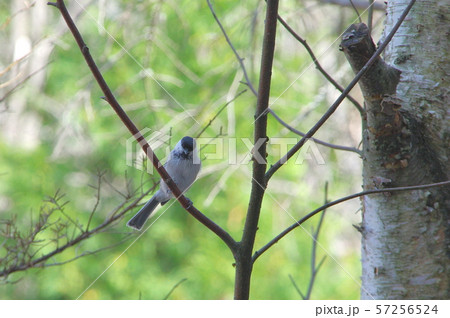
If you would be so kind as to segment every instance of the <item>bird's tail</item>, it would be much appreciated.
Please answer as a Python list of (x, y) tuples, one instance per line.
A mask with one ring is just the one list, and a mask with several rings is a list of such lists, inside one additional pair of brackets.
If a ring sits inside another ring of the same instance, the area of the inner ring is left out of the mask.
[(141, 229), (156, 207), (158, 206), (159, 202), (154, 198), (153, 198), (149, 200), (139, 212), (128, 221), (127, 226), (137, 230), (141, 230)]

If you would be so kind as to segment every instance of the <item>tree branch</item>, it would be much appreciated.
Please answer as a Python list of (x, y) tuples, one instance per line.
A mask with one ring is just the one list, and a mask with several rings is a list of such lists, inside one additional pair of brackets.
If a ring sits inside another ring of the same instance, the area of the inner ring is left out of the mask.
[(360, 14), (358, 10), (353, 1), (354, 0), (349, 0), (350, 3), (355, 12), (358, 17), (359, 22), (362, 23), (361, 15)]
[[(326, 209), (324, 209), (320, 217), (316, 230), (313, 235), (312, 241), (311, 264), (310, 263), (311, 276), (306, 294), (306, 299), (309, 300), (311, 296), (313, 286), (314, 286), (315, 279), (319, 270), (325, 259), (325, 255), (316, 267), (317, 247), (319, 235), (320, 231), (322, 227), (324, 218), (326, 213)], [(325, 183), (324, 204), (328, 204), (328, 182)]]
[[(340, 150), (352, 152), (356, 153), (362, 156), (362, 151), (356, 148), (332, 144), (318, 139), (314, 137), (310, 139), (314, 141), (314, 142), (330, 148)], [(280, 123), (289, 130), (294, 133), (303, 137), (306, 135), (306, 134), (294, 128), (285, 122), (270, 108), (268, 108), (268, 112), (272, 114), (279, 123)]]
[(374, 4), (374, 0), (369, 0), (369, 4), (370, 4), (368, 11), (368, 24), (369, 34), (370, 36), (372, 32), (373, 22), (373, 18)]
[(170, 296), (176, 288), (186, 281), (187, 281), (187, 278), (184, 278), (179, 281), (179, 282), (174, 285), (165, 297), (164, 300), (168, 300)]
[(311, 129), (306, 134), (301, 140), (288, 151), (289, 152), (273, 165), (270, 168), (265, 175), (265, 185), (268, 182), (275, 172), (295, 154), (303, 145), (307, 139), (311, 138), (336, 110), (343, 100), (358, 82), (361, 78), (378, 58), (387, 46), (414, 4), (416, 0), (412, 0), (405, 9), (399, 19), (390, 32), (383, 43), (378, 48), (374, 54), (361, 69), (351, 82), (337, 99), (330, 107), (327, 111)]
[[(344, 89), (323, 69), (318, 61), (315, 57), (314, 53), (305, 40), (304, 40), (294, 32), (286, 22), (278, 15), (277, 19), (297, 40), (303, 44), (312, 58), (316, 66), (322, 73), (336, 88), (342, 92)], [(245, 65), (243, 64), (243, 60), (239, 55), (233, 45), (216, 14), (209, 0), (207, 0), (210, 9), (214, 17), (227, 41), (227, 42), (238, 60), (247, 82), (247, 84), (254, 95), (257, 96), (257, 93), (250, 81), (247, 73)], [(361, 155), (362, 153), (361, 151), (355, 148), (336, 145), (330, 144), (315, 138), (312, 139), (317, 143), (334, 149), (355, 152)], [(291, 131), (303, 137), (305, 134), (301, 132), (290, 126), (286, 123), (271, 109), (267, 107), (267, 109), (280, 123)], [(362, 106), (352, 97), (348, 95), (347, 97), (357, 108), (362, 115), (364, 112)], [(201, 131), (202, 132), (206, 130), (207, 126)], [(236, 97), (240, 95), (239, 93)]]
[[(292, 30), (288, 24), (278, 15), (277, 19), (297, 40), (303, 44), (312, 58), (316, 66), (319, 70), (336, 88), (342, 92), (344, 89), (323, 69), (318, 61), (315, 56), (312, 50), (306, 42)], [(233, 45), (216, 14), (209, 0), (207, 0), (208, 5), (226, 40), (238, 60), (238, 61), (246, 79), (247, 84), (254, 95), (257, 96), (257, 93), (250, 81), (247, 73), (245, 65), (243, 64), (243, 60), (239, 55)], [(312, 139), (317, 143), (334, 149), (355, 152), (361, 155), (362, 153), (361, 151), (355, 148), (336, 145), (330, 144), (315, 138)], [(303, 137), (305, 134), (301, 132), (290, 126), (286, 123), (279, 117), (275, 113), (272, 109), (268, 108), (267, 109), (280, 123), (291, 131)], [(357, 108), (362, 115), (364, 112), (362, 106), (352, 97), (348, 95), (347, 97)]]
[(352, 0), (352, 4), (347, 0), (320, 0), (318, 1), (324, 4), (333, 4), (345, 7), (351, 6), (351, 5), (355, 7), (361, 9), (365, 9), (370, 6), (374, 8), (376, 10), (384, 10), (386, 9), (386, 5), (381, 1), (377, 1), (369, 0), (369, 2), (366, 1), (368, 0)]
[[(316, 67), (329, 82), (337, 89), (342, 93), (345, 89), (333, 79), (323, 68), (317, 59), (312, 49), (309, 45), (306, 40), (299, 36), (285, 21), (285, 20), (278, 16), (278, 20), (294, 38), (298, 41), (304, 46), (314, 63)], [(351, 96), (347, 94), (346, 98), (350, 100), (358, 110), (362, 116), (365, 112), (362, 106)]]
[(304, 301), (306, 298), (306, 296), (302, 293), (300, 289), (293, 278), (292, 275), (289, 274), (288, 277), (290, 278), (291, 282), (296, 290), (297, 292)]
[(199, 138), (203, 133), (212, 123), (227, 106), (233, 102), (241, 95), (247, 91), (247, 89), (244, 89), (235, 96), (230, 100), (223, 105), (217, 112), (209, 121), (208, 124), (203, 127), (201, 131), (198, 134), (197, 133), (195, 138)]
[(175, 197), (183, 207), (187, 211), (224, 241), (234, 255), (236, 247), (236, 242), (228, 233), (193, 206), (181, 192), (175, 183), (171, 178), (157, 157), (140, 132), (122, 108), (115, 98), (94, 61), (81, 35), (67, 10), (63, 0), (59, 0), (55, 3), (51, 2), (47, 3), (58, 8), (66, 22), (76, 41), (91, 71), (100, 87), (105, 95), (105, 99), (111, 106), (133, 136), (141, 146), (147, 156), (150, 160), (160, 176), (167, 185)]
[[(263, 199), (266, 186), (264, 177), (267, 165), (265, 160), (266, 156), (266, 145), (268, 140), (267, 133), (267, 110), (269, 101), (273, 60), (275, 45), (278, 5), (278, 0), (268, 0), (267, 4), (261, 63), (260, 76), (255, 116), (254, 139), (254, 145), (259, 144), (262, 139), (263, 141), (262, 145), (257, 149), (253, 148), (253, 164), (252, 185), (250, 197), (244, 229), (236, 260), (235, 299), (248, 299), (250, 288), (250, 280), (253, 262), (251, 258)], [(264, 158), (264, 162), (255, 159), (256, 155), (260, 158)]]
[(210, 0), (207, 0), (208, 5), (213, 16), (220, 28), (228, 44), (232, 50), (236, 57), (240, 65), (245, 77), (247, 86), (248, 86), (255, 96), (257, 96), (258, 95), (251, 82), (248, 75), (244, 64), (243, 63), (244, 59), (240, 57), (240, 56), (237, 51), (234, 47), (226, 32), (216, 14), (210, 2)]
[[(320, 217), (319, 222), (315, 231), (312, 237), (312, 243), (311, 258), (310, 267), (311, 275), (306, 294), (302, 293), (291, 275), (288, 275), (295, 288), (303, 300), (309, 300), (311, 296), (313, 286), (318, 272), (326, 257), (325, 255), (316, 267), (316, 259), (317, 255), (316, 254), (318, 241), (318, 237), (322, 226), (326, 211), (326, 209), (324, 209)], [(324, 197), (325, 197), (324, 204), (328, 204), (328, 181), (325, 184), (325, 193)]]
[[(5, 266), (1, 272), (0, 270), (0, 277), (6, 277), (12, 273), (26, 270), (32, 268), (46, 267), (47, 266), (46, 262), (53, 257), (71, 247), (76, 245), (97, 233), (101, 232), (107, 227), (123, 217), (128, 212), (133, 209), (144, 196), (148, 194), (149, 191), (144, 193), (126, 206), (127, 200), (120, 204), (116, 209), (123, 209), (120, 213), (114, 214), (96, 227), (90, 230), (85, 230), (81, 229), (81, 232), (76, 236), (69, 239), (67, 243), (61, 246), (57, 246), (54, 250), (45, 254), (40, 257), (33, 260), (32, 258), (36, 255), (37, 251), (34, 254), (30, 255), (30, 259), (23, 259), (22, 262), (16, 262), (11, 266)], [(61, 211), (64, 204), (59, 204), (58, 202), (62, 197), (58, 192), (48, 201), (56, 207), (48, 213), (41, 213), (40, 219), (33, 230), (27, 244), (36, 243), (33, 238), (40, 232), (49, 226), (48, 221), (50, 214), (57, 210)], [(94, 252), (90, 252), (88, 253), (83, 253), (83, 256), (91, 254)], [(9, 232), (14, 230), (8, 229)], [(75, 224), (74, 226), (79, 229)]]
[(387, 193), (405, 191), (417, 190), (435, 187), (439, 187), (443, 186), (450, 185), (450, 181), (444, 181), (444, 182), (422, 185), (403, 187), (390, 188), (369, 190), (350, 195), (328, 203), (316, 209), (308, 214), (286, 229), (265, 245), (257, 251), (255, 253), (253, 256), (253, 262), (272, 246), (276, 243), (282, 238), (294, 229), (302, 224), (313, 216), (322, 211), (330, 207), (349, 200), (359, 197), (372, 194)]

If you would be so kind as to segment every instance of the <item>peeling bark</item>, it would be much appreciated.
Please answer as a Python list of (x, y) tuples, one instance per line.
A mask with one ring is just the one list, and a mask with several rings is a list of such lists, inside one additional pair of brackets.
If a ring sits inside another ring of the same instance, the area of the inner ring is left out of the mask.
[[(385, 52), (385, 62), (380, 58), (359, 82), (365, 99), (366, 116), (364, 120), (363, 145), (364, 150), (363, 179), (364, 189), (415, 185), (449, 180), (449, 162), (450, 134), (448, 125), (449, 85), (448, 29), (449, 11), (448, 5), (443, 2), (431, 4), (426, 1), (419, 1), (413, 8)], [(384, 195), (366, 196), (363, 201), (362, 244), (362, 280), (361, 299), (450, 299), (450, 227), (449, 223), (450, 203), (450, 188), (441, 188)], [(365, 25), (357, 24), (350, 27), (343, 36), (341, 47), (354, 71), (359, 71), (376, 49)], [(396, 22), (407, 1), (390, 1), (386, 29)], [(436, 26), (439, 21), (445, 25)], [(426, 13), (428, 18), (421, 17)]]

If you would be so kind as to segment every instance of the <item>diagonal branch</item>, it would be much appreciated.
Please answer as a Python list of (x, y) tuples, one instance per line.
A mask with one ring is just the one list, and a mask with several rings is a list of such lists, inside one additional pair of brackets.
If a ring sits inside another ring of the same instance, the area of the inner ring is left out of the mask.
[[(234, 53), (239, 63), (244, 75), (246, 79), (247, 85), (255, 96), (257, 96), (257, 93), (250, 81), (247, 72), (246, 68), (243, 62), (244, 58), (241, 58), (228, 36), (216, 14), (209, 0), (207, 0), (208, 5), (226, 40), (230, 47)], [(344, 89), (322, 68), (308, 44), (290, 28), (284, 20), (278, 15), (278, 20), (284, 25), (287, 30), (303, 44), (310, 54), (316, 66), (324, 75), (336, 88), (342, 92)], [(361, 151), (355, 148), (335, 145), (313, 138), (313, 140), (319, 144), (335, 149), (355, 152), (361, 155)], [(280, 123), (291, 131), (301, 136), (306, 135), (285, 123), (281, 118), (276, 115), (272, 109), (269, 108), (267, 109)], [(351, 96), (346, 97), (357, 107), (362, 115), (364, 111), (357, 101)]]
[[(330, 76), (323, 68), (316, 57), (312, 49), (309, 45), (306, 40), (299, 36), (285, 21), (285, 20), (278, 16), (278, 20), (294, 38), (298, 41), (304, 46), (314, 63), (316, 67), (329, 82), (338, 90), (342, 93), (345, 89)], [(346, 98), (350, 100), (359, 111), (362, 116), (365, 112), (362, 106), (351, 96), (347, 94)]]
[(450, 185), (450, 181), (444, 181), (444, 182), (422, 185), (403, 187), (388, 188), (363, 191), (355, 194), (350, 195), (328, 203), (316, 209), (305, 216), (287, 228), (256, 252), (253, 256), (253, 262), (273, 245), (290, 232), (318, 213), (330, 207), (349, 200), (359, 197), (372, 194), (387, 193), (406, 191), (419, 190), (434, 187), (446, 186)]
[(318, 1), (324, 4), (332, 4), (344, 7), (352, 6), (361, 9), (367, 9), (369, 6), (375, 10), (379, 10), (384, 11), (386, 8), (386, 2), (382, 3), (384, 2), (377, 0), (369, 0), (369, 2), (366, 1), (368, 0), (353, 0), (351, 5), (348, 0), (320, 0)]
[(289, 274), (288, 276), (291, 281), (291, 282), (299, 295), (300, 295), (303, 300), (306, 300), (306, 296), (302, 293), (300, 289), (296, 283), (293, 277)]
[(195, 138), (199, 138), (220, 114), (227, 106), (233, 102), (241, 95), (247, 91), (247, 89), (244, 89), (235, 96), (230, 100), (223, 105), (217, 112), (209, 121), (208, 124), (203, 127), (201, 131), (198, 134), (197, 133)]
[[(148, 194), (147, 191), (127, 205), (127, 201), (124, 202), (115, 209), (124, 209), (119, 213), (115, 214), (107, 219), (102, 223), (96, 227), (90, 230), (83, 231), (75, 237), (71, 239), (65, 244), (58, 247), (50, 252), (39, 257), (33, 260), (28, 261), (23, 263), (17, 263), (11, 266), (3, 268), (0, 272), (0, 277), (6, 277), (10, 274), (15, 272), (24, 271), (31, 268), (39, 268), (47, 266), (46, 262), (50, 259), (66, 250), (67, 249), (78, 244), (99, 232), (103, 231), (106, 228), (120, 219), (128, 212), (132, 210), (144, 196)], [(55, 205), (57, 194), (51, 202)]]
[[(322, 258), (318, 265), (316, 265), (316, 259), (317, 255), (316, 254), (319, 234), (322, 226), (326, 211), (326, 209), (324, 209), (320, 217), (319, 222), (316, 228), (312, 237), (312, 243), (311, 258), (310, 267), (311, 275), (308, 286), (306, 294), (303, 294), (299, 288), (296, 284), (292, 276), (290, 274), (289, 277), (294, 287), (302, 298), (304, 300), (309, 300), (311, 296), (313, 286), (318, 272), (321, 266), (326, 258), (326, 255)], [(328, 182), (325, 182), (325, 200), (324, 204), (328, 203)]]
[[(311, 276), (306, 294), (306, 299), (309, 300), (311, 296), (313, 286), (318, 272), (325, 259), (326, 255), (322, 258), (318, 265), (316, 265), (317, 252), (317, 248), (319, 236), (320, 231), (322, 227), (324, 218), (326, 213), (326, 209), (324, 209), (320, 217), (319, 222), (315, 231), (313, 235), (312, 242), (311, 261), (310, 268), (311, 272)], [(328, 181), (325, 184), (324, 204), (328, 204)]]
[(285, 163), (304, 145), (305, 141), (313, 136), (328, 119), (336, 110), (344, 99), (362, 77), (375, 62), (384, 50), (393, 37), (396, 32), (414, 4), (416, 0), (411, 0), (410, 2), (403, 12), (399, 19), (390, 32), (383, 43), (378, 48), (371, 58), (367, 62), (364, 66), (357, 74), (351, 82), (337, 99), (330, 107), (327, 111), (311, 129), (306, 134), (300, 141), (289, 150), (285, 156), (284, 156), (273, 165), (270, 168), (266, 173), (265, 178), (265, 182), (267, 183), (276, 171)]
[(86, 44), (71, 17), (65, 5), (63, 0), (59, 0), (56, 3), (52, 2), (47, 3), (58, 8), (66, 22), (76, 41), (91, 71), (105, 96), (105, 100), (109, 103), (116, 113), (133, 136), (141, 146), (147, 156), (150, 160), (160, 176), (168, 186), (174, 196), (180, 203), (186, 211), (187, 211), (199, 221), (207, 227), (219, 237), (221, 238), (234, 254), (236, 243), (234, 239), (223, 229), (203, 214), (189, 202), (171, 178), (147, 142), (138, 129), (125, 112), (115, 98), (93, 59)]
[(240, 65), (245, 77), (247, 86), (248, 86), (255, 96), (257, 96), (257, 92), (253, 86), (250, 80), (245, 67), (244, 62), (243, 64), (244, 59), (240, 57), (240, 56), (237, 51), (233, 45), (215, 12), (210, 1), (211, 0), (207, 0), (208, 5), (213, 16), (220, 28), (228, 44), (232, 50), (236, 57)]
[[(352, 152), (356, 153), (362, 156), (362, 151), (356, 148), (352, 147), (350, 147), (328, 143), (313, 137), (311, 140), (318, 144), (334, 149)], [(285, 127), (292, 132), (303, 137), (307, 135), (296, 129), (285, 122), (270, 108), (268, 108), (268, 112), (269, 112), (274, 116), (276, 120), (282, 124)]]
[(374, 0), (369, 0), (369, 4), (370, 4), (368, 11), (368, 23), (369, 35), (373, 34), (372, 33), (373, 20), (374, 2)]

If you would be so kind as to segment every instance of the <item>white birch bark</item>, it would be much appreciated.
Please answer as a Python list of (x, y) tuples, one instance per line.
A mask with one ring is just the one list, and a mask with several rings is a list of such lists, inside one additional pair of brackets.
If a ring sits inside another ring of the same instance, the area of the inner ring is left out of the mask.
[[(381, 165), (376, 161), (366, 160), (364, 164), (364, 188), (373, 188), (377, 176), (390, 180), (388, 186), (402, 186), (422, 184), (448, 180), (450, 168), (448, 159), (450, 146), (449, 115), (449, 103), (450, 43), (449, 39), (450, 1), (434, 1), (418, 0), (393, 39), (385, 52), (385, 62), (402, 71), (395, 95), (389, 97), (395, 99), (401, 107), (402, 122), (406, 123), (404, 136), (409, 135), (408, 144), (399, 142), (401, 156), (398, 166)], [(365, 197), (363, 201), (362, 276), (361, 299), (450, 299), (450, 264), (449, 253), (450, 232), (449, 228), (450, 198), (448, 187), (444, 188), (407, 192), (396, 194)], [(395, 0), (388, 3), (385, 34), (389, 32), (408, 3), (408, 0)]]

